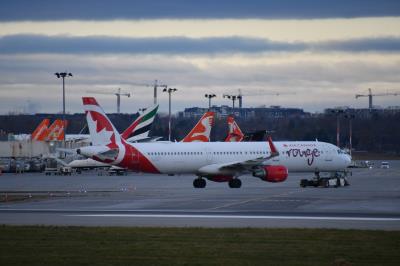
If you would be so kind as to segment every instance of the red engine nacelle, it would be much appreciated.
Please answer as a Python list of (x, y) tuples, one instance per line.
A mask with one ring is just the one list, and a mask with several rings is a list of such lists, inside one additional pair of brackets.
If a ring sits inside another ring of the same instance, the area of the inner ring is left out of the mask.
[(282, 182), (286, 180), (288, 176), (288, 171), (286, 167), (281, 165), (275, 165), (277, 166), (270, 165), (272, 166), (264, 166), (264, 167), (253, 172), (253, 176), (259, 178), (264, 181), (273, 182)]
[(229, 182), (232, 178), (233, 180), (233, 176), (225, 175), (215, 175), (213, 176), (207, 177), (208, 180), (216, 182)]

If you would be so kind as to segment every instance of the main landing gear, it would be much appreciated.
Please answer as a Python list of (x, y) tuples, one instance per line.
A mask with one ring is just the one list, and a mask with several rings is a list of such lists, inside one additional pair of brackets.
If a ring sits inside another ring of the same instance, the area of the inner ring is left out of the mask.
[(314, 187), (326, 187), (324, 188), (333, 187), (348, 186), (349, 184), (346, 178), (347, 173), (346, 172), (342, 173), (338, 172), (332, 173), (332, 175), (328, 177), (320, 177), (320, 173), (319, 172), (315, 172), (315, 177), (312, 179), (301, 179), (300, 184), (301, 187), (313, 186)]
[[(193, 184), (194, 188), (205, 188), (206, 186), (206, 181), (204, 178), (200, 177), (199, 177), (195, 179), (194, 178)], [(240, 188), (242, 184), (241, 180), (237, 178), (233, 178), (228, 181), (228, 184), (230, 188)]]
[(194, 178), (193, 184), (194, 188), (205, 188), (206, 184), (206, 180), (200, 177), (195, 179)]
[(232, 188), (240, 188), (242, 184), (241, 180), (237, 178), (234, 178), (230, 180), (229, 183), (229, 187)]

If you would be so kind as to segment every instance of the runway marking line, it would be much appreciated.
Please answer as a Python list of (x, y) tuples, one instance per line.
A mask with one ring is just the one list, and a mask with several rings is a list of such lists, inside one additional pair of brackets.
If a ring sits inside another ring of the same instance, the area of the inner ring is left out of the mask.
[(327, 216), (288, 216), (262, 215), (258, 216), (250, 215), (205, 215), (183, 214), (76, 214), (74, 215), (65, 215), (63, 216), (76, 217), (92, 217), (129, 218), (192, 218), (215, 219), (272, 219), (295, 220), (328, 220), (351, 221), (400, 221), (400, 218), (378, 217), (341, 217), (335, 216), (331, 217)]
[(273, 195), (269, 195), (266, 197), (259, 197), (246, 200), (242, 201), (235, 202), (222, 205), (211, 208), (208, 209), (211, 210), (216, 210), (224, 208), (236, 206), (246, 204), (252, 202), (263, 201), (261, 202), (277, 197), (287, 196), (290, 194), (301, 192), (305, 191), (303, 190), (299, 190), (301, 191), (296, 190), (295, 191), (291, 191)]

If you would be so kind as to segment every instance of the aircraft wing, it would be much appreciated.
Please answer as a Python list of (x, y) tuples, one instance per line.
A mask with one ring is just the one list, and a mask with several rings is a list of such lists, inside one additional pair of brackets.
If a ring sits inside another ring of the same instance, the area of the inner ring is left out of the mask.
[(269, 136), (268, 141), (271, 152), (269, 156), (263, 157), (257, 157), (257, 158), (244, 161), (239, 161), (220, 164), (216, 164), (208, 165), (203, 167), (198, 170), (200, 174), (212, 175), (217, 174), (226, 174), (239, 173), (248, 172), (261, 165), (266, 165), (267, 161), (275, 157), (279, 156), (279, 152), (277, 150), (270, 137)]
[(273, 155), (275, 156), (261, 157), (245, 161), (223, 164), (220, 167), (221, 170), (243, 170), (243, 171), (252, 169), (257, 166), (259, 166), (263, 164), (270, 159), (277, 156), (278, 155)]

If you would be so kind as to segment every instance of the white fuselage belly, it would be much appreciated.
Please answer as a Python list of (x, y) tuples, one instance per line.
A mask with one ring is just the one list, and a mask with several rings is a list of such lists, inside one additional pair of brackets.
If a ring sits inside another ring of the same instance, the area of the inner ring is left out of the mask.
[[(270, 149), (267, 142), (209, 142), (207, 143), (193, 142), (191, 143), (139, 143), (129, 144), (137, 149), (162, 173), (171, 173), (175, 174), (184, 173), (196, 173), (201, 168), (208, 165), (238, 162), (264, 157), (270, 156)], [(273, 142), (280, 154), (278, 156), (266, 161), (267, 165), (282, 165), (288, 168), (288, 172), (313, 172), (317, 171), (321, 172), (344, 171), (350, 162), (350, 156), (338, 153), (339, 148), (331, 144), (322, 142)]]

